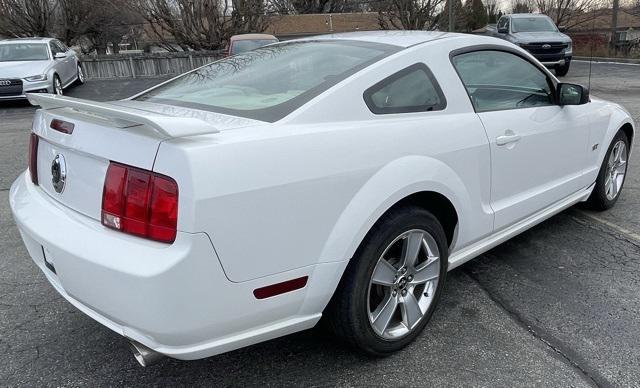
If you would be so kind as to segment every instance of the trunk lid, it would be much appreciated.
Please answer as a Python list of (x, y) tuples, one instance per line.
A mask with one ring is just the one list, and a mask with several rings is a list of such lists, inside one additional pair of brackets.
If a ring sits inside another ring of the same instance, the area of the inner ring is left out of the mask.
[[(35, 114), (33, 132), (39, 136), (37, 155), (37, 174), (39, 187), (53, 199), (78, 212), (100, 221), (104, 180), (110, 161), (116, 161), (148, 170), (152, 169), (158, 147), (163, 138), (153, 131), (143, 126), (124, 129), (111, 126), (106, 123), (99, 123), (94, 120), (84, 120), (70, 112), (64, 114), (58, 110), (50, 111), (39, 110)], [(54, 118), (75, 124), (73, 134), (64, 134), (49, 127)], [(53, 171), (54, 163), (58, 163), (64, 172), (64, 183), (60, 189), (60, 179), (55, 179)], [(58, 190), (54, 185), (54, 179), (58, 185)]]
[[(33, 124), (33, 132), (39, 137), (36, 162), (38, 182), (41, 189), (54, 200), (80, 213), (97, 220), (101, 220), (102, 194), (107, 169), (111, 161), (152, 171), (158, 148), (162, 141), (179, 137), (216, 133), (221, 130), (251, 125), (257, 121), (176, 107), (131, 101), (121, 101), (110, 103), (101, 103), (65, 97), (32, 94), (27, 97), (35, 105), (39, 105), (43, 108), (36, 112)], [(51, 128), (51, 123), (55, 119), (73, 124), (73, 132), (68, 134)]]

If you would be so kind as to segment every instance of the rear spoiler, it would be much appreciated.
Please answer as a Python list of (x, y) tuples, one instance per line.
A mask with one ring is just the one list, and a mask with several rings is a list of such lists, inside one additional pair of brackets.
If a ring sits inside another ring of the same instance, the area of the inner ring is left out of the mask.
[(202, 120), (195, 118), (170, 116), (111, 104), (49, 94), (27, 93), (27, 98), (32, 105), (39, 106), (43, 109), (48, 110), (62, 108), (69, 108), (82, 113), (93, 115), (114, 123), (117, 127), (129, 127), (139, 125), (145, 125), (150, 127), (160, 134), (169, 138), (173, 138), (216, 133), (220, 132), (217, 128)]

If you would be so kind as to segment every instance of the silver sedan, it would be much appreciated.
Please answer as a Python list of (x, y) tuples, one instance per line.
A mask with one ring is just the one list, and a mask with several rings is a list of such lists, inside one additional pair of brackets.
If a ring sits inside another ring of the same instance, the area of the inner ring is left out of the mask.
[(85, 79), (79, 58), (75, 52), (56, 39), (50, 38), (30, 38), (26, 39), (11, 39), (0, 41), (0, 100), (26, 98), (25, 93), (46, 93), (63, 94), (63, 90), (75, 82), (84, 83)]

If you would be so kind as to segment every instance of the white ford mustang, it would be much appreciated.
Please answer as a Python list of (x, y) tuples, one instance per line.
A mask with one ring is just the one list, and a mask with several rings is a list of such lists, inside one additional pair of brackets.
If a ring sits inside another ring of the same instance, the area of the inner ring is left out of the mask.
[(14, 182), (10, 195), (11, 209), (30, 255), (57, 291), (76, 307), (132, 342), (138, 360), (146, 365), (165, 355), (180, 359), (202, 358), (312, 327), (323, 317), (338, 336), (370, 354), (383, 355), (399, 349), (415, 339), (427, 324), (442, 293), (446, 272), (581, 200), (596, 209), (607, 209), (617, 201), (624, 181), (635, 126), (629, 114), (616, 104), (590, 98), (585, 87), (561, 83), (525, 51), (505, 41), (479, 36), (422, 32), (378, 32), (335, 35), (272, 45), (207, 65), (123, 101), (99, 103), (57, 96), (30, 95), (30, 101), (43, 107), (36, 112), (31, 136), (29, 169)]

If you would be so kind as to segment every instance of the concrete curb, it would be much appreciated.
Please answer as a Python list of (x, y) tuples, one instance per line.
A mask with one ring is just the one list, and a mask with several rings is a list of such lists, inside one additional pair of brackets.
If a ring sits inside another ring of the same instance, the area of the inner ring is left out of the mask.
[(590, 57), (574, 56), (573, 59), (583, 61), (588, 61), (592, 60), (594, 62), (606, 62), (615, 63), (636, 64), (640, 64), (640, 59), (617, 58), (613, 58), (595, 57), (592, 58)]

